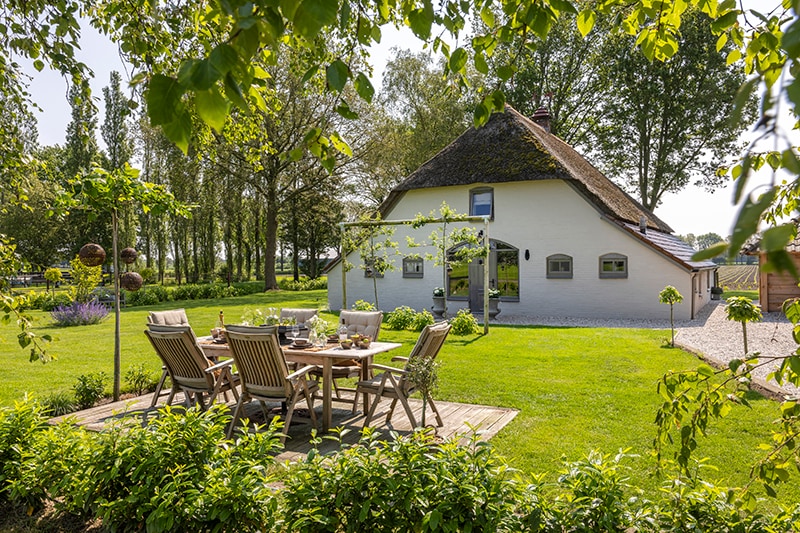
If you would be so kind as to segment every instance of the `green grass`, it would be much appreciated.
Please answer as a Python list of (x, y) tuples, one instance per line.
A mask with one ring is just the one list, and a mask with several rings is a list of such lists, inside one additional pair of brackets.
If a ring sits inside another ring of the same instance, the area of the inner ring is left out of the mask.
[[(613, 454), (623, 448), (640, 457), (630, 461), (632, 482), (653, 494), (661, 482), (651, 477), (653, 463), (648, 454), (655, 431), (654, 416), (661, 399), (656, 392), (656, 381), (666, 370), (692, 368), (698, 361), (690, 354), (666, 346), (667, 331), (637, 329), (528, 327), (496, 326), (488, 336), (450, 337), (441, 354), (440, 383), (437, 399), (515, 408), (520, 411), (516, 418), (492, 440), (495, 447), (515, 467), (527, 473), (549, 472), (552, 480), (561, 467), (563, 458), (575, 461), (594, 449)], [(113, 315), (101, 325), (70, 328), (40, 327), (40, 331), (53, 333), (58, 339), (52, 347), (60, 359), (49, 364), (31, 363), (17, 347), (11, 326), (4, 327), (0, 339), (0, 353), (7, 368), (0, 394), (0, 405), (10, 405), (28, 390), (40, 394), (69, 390), (79, 374), (100, 370), (112, 375)], [(174, 302), (150, 308), (129, 308), (122, 311), (122, 374), (132, 364), (146, 363), (156, 373), (161, 366), (142, 332), (149, 310), (186, 307), (189, 319), (198, 335), (205, 334), (214, 324), (220, 308), (224, 310), (227, 321), (233, 323), (248, 309), (273, 307), (325, 307), (326, 291), (275, 292), (225, 300)], [(768, 441), (773, 420), (778, 416), (777, 403), (752, 395), (752, 409), (738, 408), (725, 420), (713, 424), (708, 439), (702, 439), (696, 457), (707, 457), (720, 471), (706, 473), (706, 477), (718, 483), (739, 486), (747, 483), (749, 468), (758, 458), (757, 443)], [(382, 329), (381, 340), (405, 343), (396, 353), (407, 354), (418, 334)], [(800, 483), (782, 488), (782, 501), (800, 501)], [(386, 364), (394, 353), (377, 358)], [(333, 327), (336, 321), (333, 315), (324, 314)], [(36, 313), (46, 323), (45, 314)]]
[(752, 300), (759, 300), (759, 294), (758, 290), (736, 290), (734, 291), (726, 291), (721, 295), (721, 299), (724, 300), (730, 297), (739, 296), (750, 298)]

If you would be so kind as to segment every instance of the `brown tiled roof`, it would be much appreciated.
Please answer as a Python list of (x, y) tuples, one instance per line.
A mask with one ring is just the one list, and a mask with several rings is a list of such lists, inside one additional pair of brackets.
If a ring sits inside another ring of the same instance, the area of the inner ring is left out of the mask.
[(638, 224), (643, 216), (647, 227), (670, 233), (672, 229), (607, 178), (570, 146), (507, 105), (504, 113), (495, 113), (485, 126), (468, 130), (410, 175), (391, 192), (381, 208), (384, 215), (406, 191), (415, 189), (459, 185), (559, 179), (570, 183), (602, 212), (613, 219)]
[(671, 234), (652, 229), (647, 229), (643, 234), (637, 224), (619, 223), (625, 230), (654, 248), (689, 270), (713, 268), (717, 267), (716, 263), (710, 260), (700, 261), (692, 261), (691, 257), (696, 251), (689, 245), (678, 237)]

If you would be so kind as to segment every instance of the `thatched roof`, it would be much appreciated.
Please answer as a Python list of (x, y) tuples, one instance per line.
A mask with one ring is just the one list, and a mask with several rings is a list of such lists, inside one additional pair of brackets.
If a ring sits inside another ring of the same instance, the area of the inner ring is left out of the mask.
[(507, 105), (504, 113), (495, 113), (484, 127), (469, 129), (395, 187), (382, 206), (384, 216), (407, 190), (446, 186), (561, 179), (573, 186), (602, 212), (613, 219), (638, 224), (643, 216), (647, 227), (670, 233), (672, 229), (607, 178), (570, 146)]

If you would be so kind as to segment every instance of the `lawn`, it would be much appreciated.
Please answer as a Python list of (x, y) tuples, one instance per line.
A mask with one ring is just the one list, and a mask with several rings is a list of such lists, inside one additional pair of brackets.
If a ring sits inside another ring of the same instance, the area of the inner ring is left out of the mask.
[[(517, 408), (521, 413), (492, 441), (497, 451), (518, 469), (530, 473), (548, 472), (553, 480), (563, 458), (575, 461), (594, 449), (611, 455), (624, 448), (639, 456), (630, 460), (632, 482), (653, 493), (661, 482), (651, 477), (652, 462), (648, 454), (654, 434), (653, 418), (660, 401), (655, 385), (658, 378), (669, 369), (688, 369), (698, 361), (688, 353), (665, 346), (666, 331), (638, 329), (577, 328), (494, 326), (488, 336), (450, 337), (441, 354), (440, 387), (436, 397), (445, 400)], [(52, 348), (59, 358), (50, 364), (28, 363), (26, 354), (17, 349), (12, 327), (5, 325), (0, 336), (0, 352), (6, 365), (6, 375), (0, 395), (0, 405), (10, 405), (27, 391), (43, 394), (59, 390), (69, 391), (79, 374), (97, 370), (112, 374), (113, 316), (100, 325), (60, 329), (45, 325), (49, 319), (45, 313), (35, 313), (45, 331), (58, 337)], [(223, 300), (173, 302), (155, 307), (123, 309), (121, 326), (123, 373), (132, 364), (146, 363), (154, 374), (160, 373), (160, 364), (142, 332), (149, 310), (184, 307), (198, 336), (212, 328), (221, 308), (229, 324), (235, 322), (248, 309), (272, 307), (325, 307), (326, 291), (301, 292), (276, 292)], [(720, 470), (707, 472), (706, 477), (721, 484), (741, 485), (747, 482), (749, 467), (759, 456), (755, 446), (768, 440), (772, 420), (778, 416), (777, 403), (754, 396), (751, 409), (737, 408), (724, 422), (715, 424), (697, 451), (697, 457), (708, 457)], [(407, 353), (418, 334), (382, 329), (381, 340), (405, 343), (399, 351)], [(800, 501), (800, 483), (782, 489), (781, 500)], [(333, 327), (336, 322), (334, 315), (324, 314)], [(387, 362), (391, 355), (385, 355), (377, 362)]]

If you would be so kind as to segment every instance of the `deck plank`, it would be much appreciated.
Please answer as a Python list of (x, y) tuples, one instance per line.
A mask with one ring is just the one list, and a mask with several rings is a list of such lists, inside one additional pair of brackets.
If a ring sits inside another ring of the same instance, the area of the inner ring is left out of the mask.
[[(488, 440), (514, 419), (518, 411), (513, 409), (442, 401), (437, 400), (436, 404), (444, 423), (443, 427), (437, 428), (437, 437), (452, 438), (457, 435), (467, 436), (471, 433), (468, 424), (479, 429), (481, 440)], [(152, 396), (148, 395), (103, 405), (49, 420), (52, 425), (65, 421), (95, 431), (100, 431), (127, 416), (137, 417), (143, 425), (156, 416), (168, 396), (163, 393), (156, 408), (149, 407)], [(284, 451), (277, 456), (278, 460), (296, 461), (304, 459), (313, 446), (310, 444), (312, 425), (300, 415), (308, 415), (305, 411), (298, 409), (289, 432)], [(383, 439), (390, 439), (390, 430), (401, 435), (409, 435), (413, 430), (400, 404), (396, 407), (390, 425), (385, 420), (391, 401), (385, 400), (380, 402), (370, 426), (378, 430)], [(349, 446), (358, 442), (365, 417), (361, 410), (353, 414), (349, 405), (342, 403), (334, 403), (333, 416), (333, 427), (347, 430), (341, 440)], [(252, 402), (245, 407), (245, 415), (255, 422), (262, 424), (266, 422), (256, 402)], [(319, 453), (329, 453), (339, 448), (339, 442), (331, 439), (323, 439), (317, 446)], [(409, 402), (417, 422), (421, 421), (422, 401), (412, 398)], [(436, 424), (435, 415), (428, 406), (426, 413), (427, 425)], [(178, 406), (183, 400), (183, 396), (178, 394), (173, 404)], [(315, 407), (319, 419), (321, 407), (318, 403)], [(231, 408), (235, 403), (231, 401), (227, 403)], [(278, 405), (273, 412), (278, 413)]]

